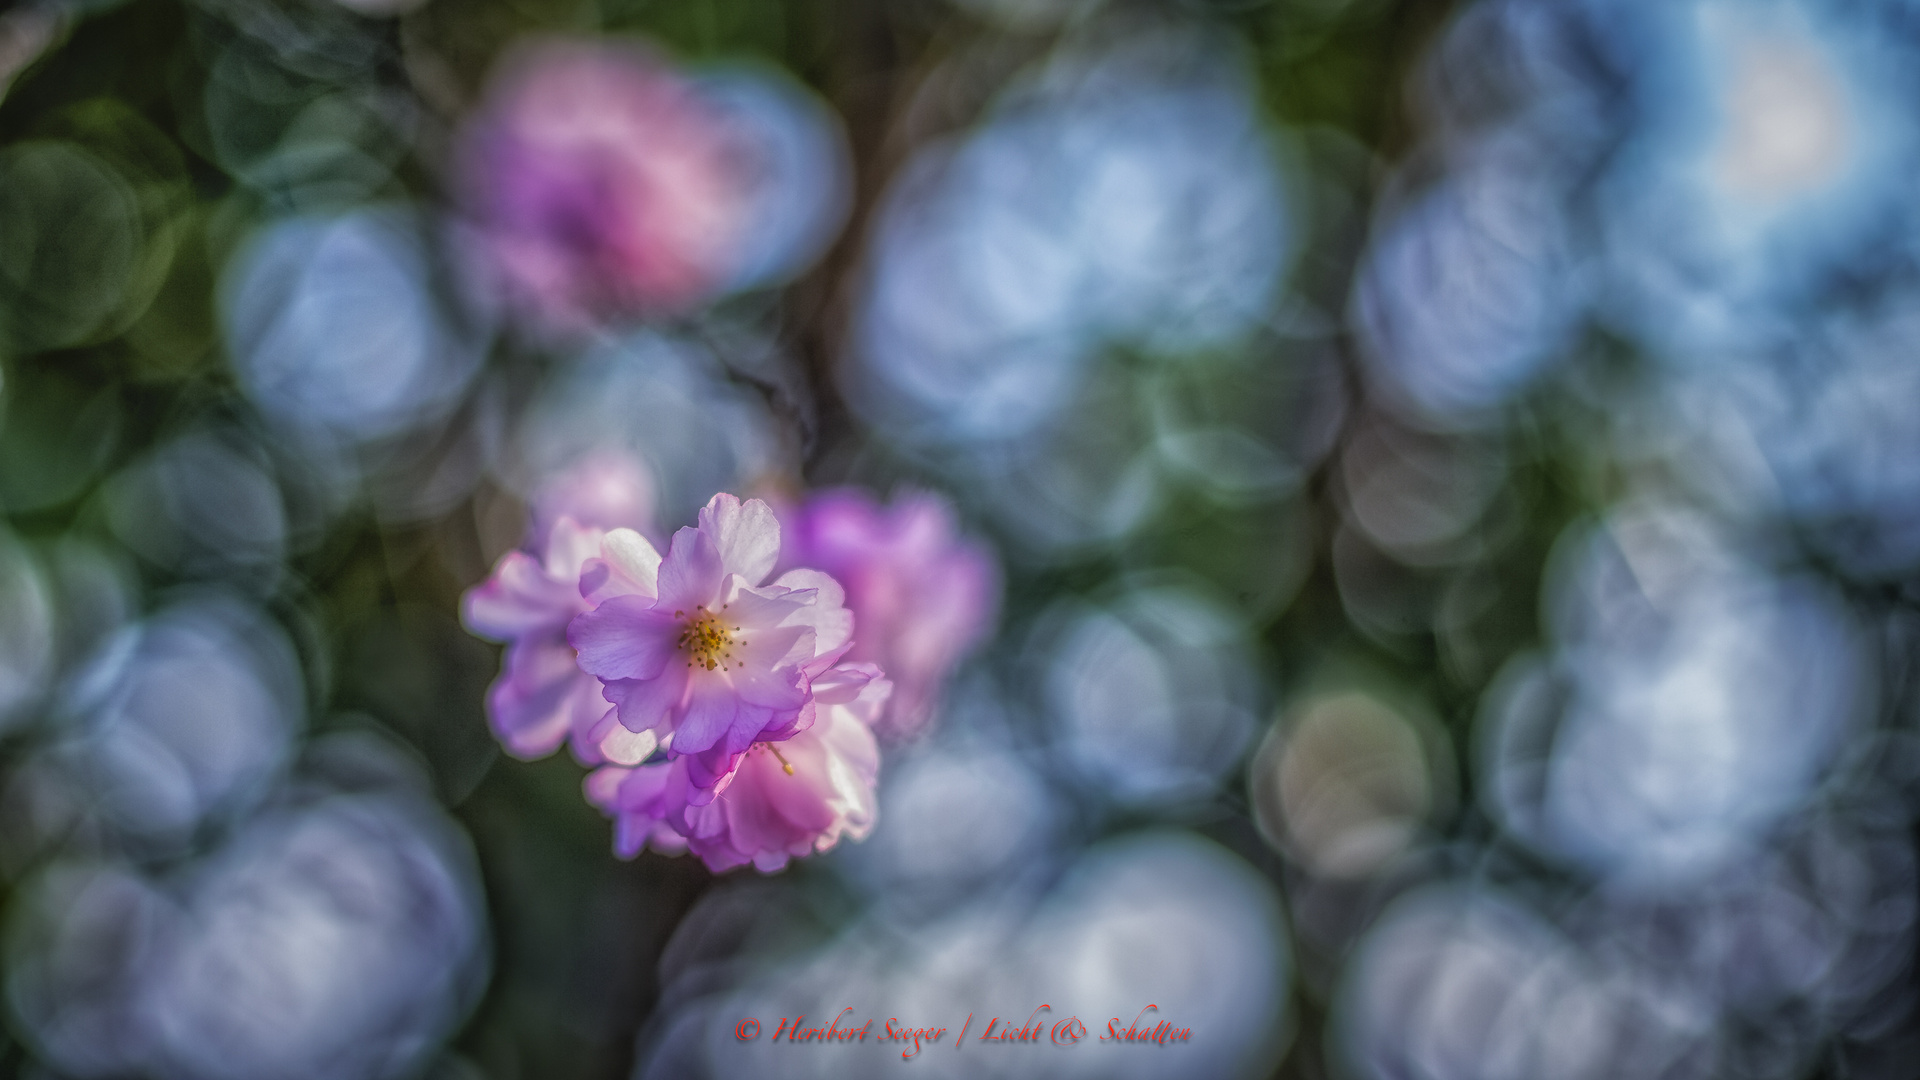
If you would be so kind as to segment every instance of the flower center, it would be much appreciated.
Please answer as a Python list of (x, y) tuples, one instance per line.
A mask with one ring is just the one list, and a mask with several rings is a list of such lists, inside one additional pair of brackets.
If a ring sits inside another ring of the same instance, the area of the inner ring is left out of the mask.
[(731, 635), (740, 630), (738, 626), (728, 627), (723, 623), (720, 612), (714, 612), (701, 605), (691, 613), (676, 610), (675, 615), (685, 621), (686, 627), (677, 640), (678, 647), (689, 655), (688, 667), (704, 666), (706, 670), (726, 670), (729, 662), (733, 660), (732, 647), (737, 644), (744, 645), (744, 641), (736, 642)]

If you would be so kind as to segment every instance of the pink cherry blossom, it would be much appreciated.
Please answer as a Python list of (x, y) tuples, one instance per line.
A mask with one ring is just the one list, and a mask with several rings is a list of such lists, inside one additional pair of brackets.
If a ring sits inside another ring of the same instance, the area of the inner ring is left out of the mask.
[(485, 103), (463, 131), (457, 160), (482, 251), (496, 270), (507, 299), (554, 329), (585, 330), (614, 317), (671, 313), (702, 300), (730, 276), (752, 208), (751, 146), (743, 144), (741, 133), (658, 55), (637, 43), (553, 38), (522, 46), (507, 59), (490, 83)]
[(566, 632), (583, 670), (599, 678), (619, 724), (635, 736), (651, 737), (675, 757), (694, 758), (681, 767), (697, 789), (695, 801), (709, 800), (751, 744), (789, 738), (815, 721), (812, 682), (846, 650), (854, 625), (838, 583), (814, 570), (792, 570), (765, 586), (780, 551), (780, 527), (767, 504), (719, 493), (700, 513), (698, 526), (678, 530), (664, 559), (639, 535), (623, 529), (607, 534), (605, 555), (584, 564), (579, 589), (592, 608), (574, 617)]
[(567, 623), (589, 607), (577, 587), (583, 564), (603, 551), (603, 534), (564, 517), (555, 524), (544, 546), (543, 558), (518, 550), (503, 555), (486, 581), (468, 591), (463, 599), (463, 620), (472, 634), (507, 644), (502, 669), (487, 695), (487, 713), (495, 734), (510, 753), (525, 760), (547, 756), (572, 735), (576, 754), (589, 763), (606, 759), (587, 736), (592, 727), (609, 709), (597, 681), (579, 669), (565, 635)]
[(875, 662), (896, 685), (892, 700), (875, 728), (885, 738), (905, 738), (921, 730), (931, 718), (942, 685), (960, 659), (987, 634), (996, 616), (1000, 590), (998, 565), (986, 547), (960, 537), (949, 504), (933, 494), (907, 494), (884, 508), (859, 489), (841, 489), (816, 493), (788, 517), (781, 565), (817, 569), (841, 582), (861, 630), (847, 655), (850, 660)]
[(533, 525), (526, 550), (509, 552), (499, 560), (489, 578), (464, 596), (463, 613), (470, 632), (508, 645), (500, 674), (489, 690), (486, 709), (495, 734), (511, 754), (524, 759), (544, 757), (570, 738), (575, 757), (588, 765), (609, 761), (637, 763), (656, 749), (653, 740), (603, 722), (612, 711), (596, 679), (581, 670), (566, 636), (566, 624), (595, 603), (583, 596), (578, 584), (584, 565), (606, 554), (605, 528), (646, 523), (652, 489), (643, 468), (628, 455), (604, 452), (586, 456), (545, 481), (531, 498)]
[(892, 687), (872, 665), (843, 665), (827, 670), (812, 682), (818, 713), (814, 725), (784, 740), (752, 743), (715, 797), (703, 804), (693, 801), (701, 792), (689, 776), (689, 757), (630, 768), (605, 766), (587, 777), (587, 798), (616, 821), (615, 849), (623, 857), (631, 857), (647, 846), (665, 855), (692, 851), (717, 873), (750, 863), (763, 872), (779, 871), (791, 858), (832, 849), (843, 836), (864, 840), (875, 822), (878, 748), (868, 724), (882, 708)]

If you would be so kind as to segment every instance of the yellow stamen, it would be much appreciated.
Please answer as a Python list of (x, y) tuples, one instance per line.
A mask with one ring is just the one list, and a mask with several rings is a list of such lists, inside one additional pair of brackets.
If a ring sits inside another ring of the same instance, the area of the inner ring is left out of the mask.
[(766, 747), (781, 763), (787, 775), (794, 775), (794, 768), (780, 753), (777, 748), (770, 743), (766, 744)]
[(692, 617), (683, 611), (676, 611), (674, 615), (686, 620), (686, 628), (678, 638), (677, 646), (689, 655), (688, 668), (703, 666), (707, 670), (726, 670), (733, 659), (731, 650), (734, 645), (745, 645), (744, 641), (735, 641), (732, 634), (741, 628), (735, 626), (730, 629), (721, 622), (718, 612), (711, 612), (703, 605), (696, 608)]

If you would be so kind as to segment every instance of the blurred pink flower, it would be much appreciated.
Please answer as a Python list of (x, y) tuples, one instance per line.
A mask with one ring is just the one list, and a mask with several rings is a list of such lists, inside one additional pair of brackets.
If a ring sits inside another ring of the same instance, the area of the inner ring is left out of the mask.
[(714, 799), (700, 806), (691, 800), (700, 793), (688, 774), (688, 757), (629, 769), (611, 765), (597, 770), (586, 780), (587, 798), (615, 820), (615, 849), (623, 857), (631, 857), (647, 846), (665, 855), (692, 851), (717, 873), (750, 863), (763, 872), (779, 871), (792, 858), (832, 848), (843, 835), (863, 840), (875, 824), (878, 747), (868, 725), (881, 709), (892, 687), (872, 665), (843, 665), (822, 673), (812, 684), (819, 715), (812, 726), (784, 740), (752, 743)]
[(461, 134), (456, 165), (478, 228), (477, 239), (508, 299), (554, 329), (576, 332), (616, 317), (659, 315), (690, 307), (727, 282), (753, 211), (752, 162), (756, 150), (660, 56), (637, 43), (553, 37), (524, 45), (507, 58), (491, 81), (485, 101)]
[(652, 487), (641, 465), (625, 455), (602, 453), (584, 458), (549, 479), (532, 496), (533, 523), (526, 548), (503, 555), (486, 581), (468, 590), (463, 599), (463, 618), (471, 633), (508, 645), (500, 673), (488, 691), (487, 710), (493, 731), (510, 753), (523, 759), (543, 758), (571, 736), (573, 754), (584, 763), (639, 762), (655, 750), (653, 740), (603, 722), (613, 710), (596, 679), (580, 669), (565, 633), (569, 621), (594, 605), (580, 591), (580, 575), (588, 560), (604, 557), (608, 542), (603, 528), (646, 524)]
[(839, 584), (819, 571), (794, 569), (765, 587), (780, 550), (780, 525), (766, 503), (719, 493), (700, 513), (698, 527), (679, 529), (664, 560), (645, 539), (626, 529), (608, 534), (603, 558), (586, 560), (579, 591), (595, 607), (573, 618), (566, 635), (577, 651), (581, 668), (602, 680), (604, 697), (616, 705), (615, 719), (633, 735), (654, 739), (673, 756), (695, 758), (681, 767), (696, 789), (695, 802), (709, 801), (751, 744), (787, 738), (814, 722), (812, 682), (844, 653), (854, 626)]
[(876, 663), (896, 686), (890, 703), (875, 728), (884, 738), (907, 738), (924, 728), (931, 718), (942, 685), (960, 659), (987, 634), (997, 614), (1000, 589), (999, 566), (986, 547), (960, 537), (949, 504), (933, 494), (906, 494), (884, 509), (859, 489), (840, 489), (816, 493), (788, 516), (781, 565), (817, 569), (840, 581), (860, 629), (847, 658)]
[(512, 755), (531, 760), (551, 753), (572, 734), (576, 754), (591, 764), (605, 759), (588, 737), (591, 726), (610, 710), (597, 681), (579, 669), (565, 635), (566, 625), (588, 607), (577, 586), (583, 563), (602, 552), (603, 534), (563, 516), (549, 533), (541, 559), (519, 549), (502, 556), (486, 581), (468, 590), (463, 599), (463, 621), (472, 634), (508, 645), (500, 674), (489, 689), (486, 708), (494, 733)]

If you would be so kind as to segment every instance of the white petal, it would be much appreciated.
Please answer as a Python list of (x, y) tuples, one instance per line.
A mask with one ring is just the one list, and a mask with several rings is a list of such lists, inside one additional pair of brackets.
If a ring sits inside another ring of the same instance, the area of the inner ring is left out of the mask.
[(777, 518), (766, 503), (757, 499), (742, 501), (725, 492), (716, 495), (699, 514), (700, 529), (714, 541), (726, 571), (740, 575), (750, 585), (760, 585), (771, 572), (777, 561), (781, 544), (781, 529)]
[(633, 530), (622, 528), (607, 533), (601, 541), (598, 560), (593, 560), (584, 585), (586, 598), (596, 604), (619, 595), (657, 596), (659, 569), (663, 557), (646, 537)]
[(651, 730), (636, 733), (628, 730), (619, 720), (615, 709), (608, 709), (589, 734), (590, 741), (594, 742), (605, 759), (619, 765), (639, 765), (651, 756), (658, 747), (657, 735)]

